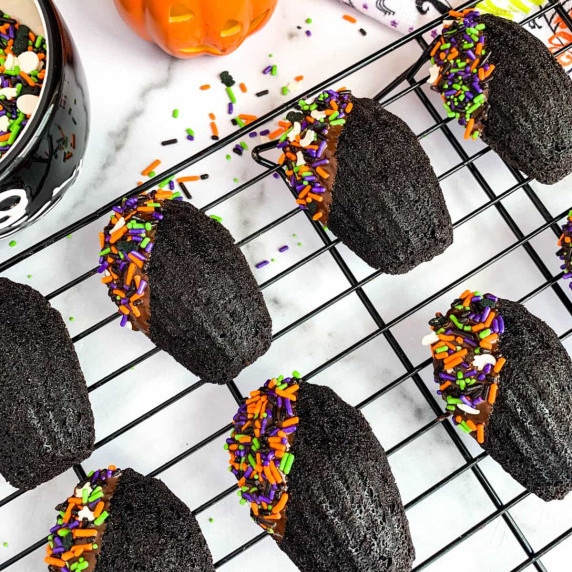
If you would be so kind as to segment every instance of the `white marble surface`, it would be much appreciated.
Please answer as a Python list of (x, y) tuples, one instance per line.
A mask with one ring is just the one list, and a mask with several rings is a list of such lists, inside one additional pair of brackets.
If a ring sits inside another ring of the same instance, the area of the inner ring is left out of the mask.
[[(115, 14), (111, 0), (55, 0), (74, 34), (87, 74), (92, 103), (92, 130), (84, 172), (61, 204), (33, 227), (14, 236), (16, 247), (0, 242), (0, 260), (4, 260), (125, 192), (140, 179), (139, 172), (157, 157), (166, 168), (210, 144), (208, 112), (215, 112), (222, 135), (233, 131), (225, 111), (227, 98), (217, 74), (226, 69), (248, 86), (248, 95), (239, 94), (238, 112), (260, 115), (286, 100), (279, 89), (300, 74), (306, 89), (399, 38), (394, 32), (359, 16), (357, 26), (341, 19), (347, 9), (330, 0), (282, 0), (272, 23), (229, 58), (176, 61), (134, 37)], [(228, 423), (237, 405), (225, 387), (204, 386), (100, 448), (83, 465), (87, 469), (111, 463), (149, 473)], [(456, 229), (454, 245), (440, 257), (403, 277), (380, 276), (364, 288), (384, 321), (390, 321), (518, 240), (493, 208)], [(310, 372), (375, 330), (375, 325), (354, 293), (277, 340), (269, 352), (235, 381), (244, 394), (272, 375), (294, 370)], [(99, 441), (191, 385), (197, 379), (165, 354), (159, 354), (90, 393)], [(494, 506), (470, 470), (408, 511), (419, 564), (494, 511)], [(518, 300), (545, 280), (521, 247), (390, 329), (415, 366), (429, 357), (420, 343), (429, 317), (465, 287), (489, 291)], [(264, 291), (277, 332), (349, 287), (348, 283), (327, 252)], [(54, 521), (53, 506), (68, 494), (77, 479), (71, 470), (0, 509), (0, 564), (43, 537)], [(311, 380), (331, 386), (347, 401), (355, 405), (402, 375), (405, 368), (383, 336), (374, 339)], [(48, 293), (96, 265), (99, 221), (10, 269), (5, 275)], [(442, 426), (437, 426), (389, 457), (406, 504), (465, 463)], [(433, 571), (508, 572), (527, 558), (501, 517), (427, 569)], [(159, 476), (194, 510), (232, 484), (221, 436)], [(363, 409), (381, 443), (388, 450), (435, 417), (411, 378), (400, 385)], [(214, 209), (238, 241), (293, 208), (291, 197), (280, 181), (269, 178)], [(297, 215), (245, 246), (244, 252), (253, 266), (258, 260), (274, 257), (276, 262), (254, 273), (261, 283), (323, 246), (303, 216)], [(75, 344), (89, 385), (154, 347), (146, 338), (111, 324)], [(232, 494), (197, 516), (216, 561), (260, 533)], [(537, 551), (571, 525), (572, 499), (547, 504), (529, 496), (509, 512)], [(210, 173), (210, 180), (190, 185), (196, 206), (205, 205), (261, 171), (247, 154), (225, 161), (225, 149), (185, 174)], [(104, 289), (94, 277), (52, 300), (76, 335), (113, 312)], [(343, 81), (362, 97), (374, 95), (420, 53), (417, 47), (406, 46)], [(465, 168), (441, 184), (455, 222), (488, 200)], [(292, 571), (296, 569), (268, 538), (221, 568), (226, 572), (238, 572), (263, 566), (269, 570)], [(562, 333), (572, 327), (572, 319), (550, 289), (530, 300), (528, 307)], [(524, 234), (531, 232), (544, 222), (521, 189), (502, 201)], [(439, 175), (460, 161), (458, 156), (439, 131), (422, 141)], [(491, 152), (476, 162), (497, 194), (516, 184), (512, 175)], [(532, 185), (553, 217), (572, 204), (571, 180), (550, 188)], [(497, 490), (503, 503), (511, 500), (523, 490), (488, 458), (478, 465)], [(419, 133), (433, 122), (412, 94), (390, 107)], [(554, 276), (558, 271), (554, 233), (548, 229), (531, 242)], [(570, 539), (541, 560), (549, 572), (567, 572), (572, 553)], [(43, 547), (8, 569), (12, 572), (42, 570)], [(360, 280), (372, 271), (343, 246), (339, 250)], [(278, 78), (263, 76), (260, 71), (270, 63), (278, 64)], [(192, 127), (199, 135), (192, 144), (185, 139), (185, 127)], [(160, 140), (179, 137), (179, 145), (161, 148)], [(472, 441), (462, 436), (472, 456), (481, 453)], [(427, 367), (420, 375), (433, 391), (431, 373)], [(0, 499), (14, 491), (0, 480)], [(253, 93), (268, 87), (272, 95), (258, 99)], [(292, 247), (285, 255), (276, 251), (283, 243)], [(481, 144), (463, 144), (472, 155)], [(173, 108), (181, 109), (179, 120), (171, 117)], [(199, 85), (210, 83), (213, 89), (200, 92)], [(362, 25), (369, 33), (364, 38), (357, 31)]]

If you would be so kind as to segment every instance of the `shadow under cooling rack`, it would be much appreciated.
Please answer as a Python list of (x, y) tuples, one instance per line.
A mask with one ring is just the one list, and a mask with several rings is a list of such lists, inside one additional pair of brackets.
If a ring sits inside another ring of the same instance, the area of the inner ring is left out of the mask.
[[(572, 527), (553, 539), (540, 549), (535, 551), (509, 511), (527, 498), (530, 493), (522, 492), (508, 502), (504, 502), (481, 468), (481, 462), (489, 456), (483, 452), (474, 458), (452, 425), (443, 421), (441, 404), (421, 379), (420, 372), (432, 363), (430, 359), (416, 364), (412, 362), (393, 334), (392, 328), (475, 275), (521, 247), (543, 277), (543, 283), (527, 293), (520, 301), (527, 302), (544, 291), (551, 290), (571, 316), (572, 304), (561, 286), (562, 272), (554, 277), (532, 244), (531, 240), (549, 229), (557, 237), (561, 231), (558, 222), (568, 211), (553, 217), (524, 176), (506, 164), (516, 181), (514, 185), (497, 195), (475, 162), (492, 151), (487, 147), (470, 156), (451, 130), (448, 119), (444, 119), (422, 89), (428, 78), (415, 79), (414, 73), (400, 77), (375, 97), (385, 106), (413, 93), (432, 118), (432, 125), (418, 136), (423, 138), (439, 130), (443, 134), (458, 156), (459, 162), (439, 177), (441, 182), (466, 167), (487, 198), (485, 203), (454, 222), (455, 230), (489, 209), (496, 211), (513, 234), (515, 240), (508, 246), (441, 289), (387, 322), (383, 319), (363, 288), (380, 276), (382, 272), (374, 271), (359, 281), (338, 250), (340, 240), (331, 238), (307, 212), (294, 208), (240, 241), (241, 247), (263, 235), (278, 224), (296, 216), (304, 216), (317, 234), (322, 245), (309, 255), (265, 282), (259, 287), (264, 290), (322, 255), (329, 254), (347, 281), (347, 288), (275, 333), (273, 339), (280, 338), (354, 293), (376, 325), (373, 331), (303, 376), (306, 380), (310, 380), (381, 335), (394, 352), (404, 369), (404, 373), (359, 403), (360, 410), (407, 381), (411, 379), (436, 418), (420, 428), (387, 451), (389, 457), (437, 426), (442, 426), (464, 460), (461, 466), (407, 503), (405, 510), (409, 510), (466, 472), (472, 473), (494, 506), (494, 511), (446, 545), (415, 566), (416, 571), (426, 568), (497, 518), (502, 519), (527, 557), (511, 572), (521, 572), (530, 566), (539, 571), (547, 571), (540, 558), (572, 535)], [(290, 101), (127, 193), (130, 197), (156, 186), (160, 182), (195, 164), (287, 112), (295, 102)], [(402, 38), (322, 82), (299, 97), (309, 97), (412, 42), (425, 50), (428, 46), (422, 36), (440, 24), (441, 18)], [(88, 215), (0, 264), (1, 273), (107, 214), (123, 197), (119, 197)], [(525, 234), (503, 204), (504, 199), (522, 189), (544, 222), (532, 231)], [(271, 141), (254, 150), (253, 156), (266, 170), (203, 207), (202, 212), (212, 209), (277, 172), (284, 180), (284, 174), (278, 165), (263, 155), (277, 144)], [(203, 381), (198, 381), (97, 442), (95, 448), (100, 448), (177, 402), (203, 385)], [(150, 476), (157, 476), (228, 432), (231, 427), (229, 423), (151, 472)], [(89, 392), (95, 391), (131, 368), (159, 353), (159, 349), (153, 348), (90, 385)], [(525, 22), (556, 13), (572, 32), (572, 22), (561, 2), (551, 0)], [(261, 533), (216, 562), (215, 567), (219, 568), (263, 539), (267, 534)], [(51, 299), (82, 283), (98, 272), (95, 267), (50, 293), (47, 297)], [(0, 565), (0, 570), (5, 570), (46, 543), (47, 539), (43, 538)], [(86, 338), (118, 318), (113, 314), (74, 336), (74, 343)], [(199, 514), (236, 491), (237, 487), (231, 486), (192, 511)], [(226, 385), (236, 403), (241, 403), (244, 398), (233, 381)], [(17, 491), (0, 500), (1, 508), (23, 495), (25, 491)], [(73, 468), (80, 479), (86, 476), (83, 467), (79, 464)], [(560, 335), (563, 341), (571, 336), (572, 329)], [(474, 0), (464, 4), (460, 9), (477, 4)], [(564, 44), (557, 54), (572, 48)]]

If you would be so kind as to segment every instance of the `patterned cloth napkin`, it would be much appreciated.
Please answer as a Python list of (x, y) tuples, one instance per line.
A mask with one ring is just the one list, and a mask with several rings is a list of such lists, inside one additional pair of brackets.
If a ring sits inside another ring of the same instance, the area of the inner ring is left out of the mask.
[[(463, 4), (466, 0), (338, 0), (341, 2), (391, 27), (404, 34), (408, 33)], [(484, 0), (478, 4), (476, 9), (517, 20), (529, 14), (543, 4), (546, 0)]]

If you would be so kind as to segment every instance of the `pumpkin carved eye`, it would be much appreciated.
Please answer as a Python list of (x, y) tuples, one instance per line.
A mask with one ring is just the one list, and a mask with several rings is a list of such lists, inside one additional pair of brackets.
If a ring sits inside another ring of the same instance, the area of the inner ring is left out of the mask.
[(269, 12), (269, 10), (265, 10), (264, 12), (257, 17), (253, 19), (250, 25), (250, 30), (253, 30), (260, 25), (261, 22), (268, 16)]
[(171, 23), (175, 23), (189, 21), (194, 17), (194, 13), (185, 4), (181, 3), (176, 3), (171, 6), (169, 19)]
[(223, 38), (232, 36), (237, 34), (241, 32), (243, 27), (241, 23), (235, 20), (228, 20), (222, 30), (220, 34)]

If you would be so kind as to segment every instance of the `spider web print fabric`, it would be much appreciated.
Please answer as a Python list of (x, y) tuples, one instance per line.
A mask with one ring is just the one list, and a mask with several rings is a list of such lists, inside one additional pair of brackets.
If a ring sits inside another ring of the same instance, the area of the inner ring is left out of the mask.
[[(421, 26), (435, 19), (462, 4), (464, 2), (457, 0), (338, 0), (377, 20), (403, 34), (411, 33)], [(484, 0), (477, 5), (476, 9), (503, 16), (511, 19), (520, 20), (545, 3), (544, 0)]]

